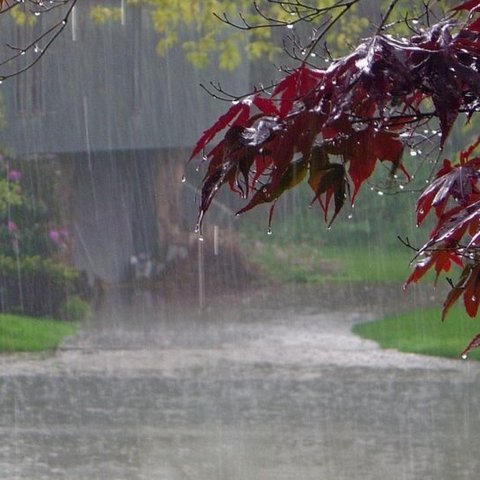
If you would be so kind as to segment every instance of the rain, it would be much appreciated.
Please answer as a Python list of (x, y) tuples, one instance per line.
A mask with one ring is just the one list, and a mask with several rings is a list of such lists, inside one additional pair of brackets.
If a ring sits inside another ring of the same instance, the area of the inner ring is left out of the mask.
[[(279, 70), (273, 62), (258, 68), (245, 57), (235, 69), (220, 68), (215, 60), (203, 69), (190, 62), (181, 43), (175, 43), (163, 54), (158, 53), (159, 32), (154, 29), (149, 2), (110, 0), (101, 3), (117, 12), (97, 22), (91, 12), (99, 1), (78, 0), (60, 36), (43, 52), (46, 40), (9, 63), (15, 71), (42, 54), (42, 58), (24, 72), (5, 79), (0, 86), (0, 171), (22, 195), (33, 191), (35, 202), (28, 214), (39, 209), (38, 232), (43, 231), (42, 253), (79, 271), (74, 297), (88, 304), (88, 313), (53, 351), (0, 353), (0, 477), (5, 480), (129, 480), (406, 479), (471, 479), (480, 468), (476, 449), (480, 420), (477, 410), (480, 368), (473, 356), (466, 360), (385, 349), (351, 331), (356, 326), (385, 317), (441, 306), (447, 285), (426, 283), (402, 289), (402, 280), (386, 281), (382, 276), (394, 248), (405, 258), (403, 279), (408, 279), (412, 251), (395, 238), (402, 233), (413, 244), (421, 235), (413, 217), (416, 190), (401, 177), (385, 181), (385, 167), (327, 230), (319, 207), (308, 208), (312, 193), (300, 188), (279, 199), (271, 227), (268, 222), (269, 205), (236, 217), (245, 200), (223, 190), (213, 199), (200, 232), (196, 232), (204, 166), (201, 158), (187, 162), (197, 140), (232, 103), (216, 99), (226, 92), (242, 95)], [(25, 45), (56, 21), (61, 27), (69, 2), (35, 16), (38, 22), (27, 28), (1, 14), (1, 44)], [(20, 222), (6, 224), (0, 247), (6, 242), (17, 262), (21, 312), (32, 314), (22, 282), (27, 282), (20, 260), (27, 243)], [(343, 248), (366, 259), (365, 281), (343, 267)], [(274, 127), (263, 121), (244, 138), (253, 145), (263, 142)], [(180, 24), (179, 38), (200, 43), (201, 34)], [(4, 281), (0, 283), (1, 314), (9, 308)], [(424, 154), (417, 146), (408, 155), (413, 162)], [(431, 171), (414, 173), (424, 185)], [(40, 303), (53, 310), (54, 300), (45, 297)], [(288, 22), (285, 37), (298, 27)], [(392, 220), (393, 209), (407, 212)]]

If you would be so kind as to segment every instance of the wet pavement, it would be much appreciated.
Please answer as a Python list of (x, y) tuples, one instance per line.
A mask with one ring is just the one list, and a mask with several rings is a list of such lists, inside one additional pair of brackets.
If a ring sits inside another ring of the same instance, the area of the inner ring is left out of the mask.
[[(0, 478), (7, 480), (162, 479), (307, 479), (475, 479), (480, 465), (477, 453), (480, 421), (477, 405), (480, 392), (480, 364), (379, 350), (373, 342), (358, 339), (349, 332), (353, 324), (376, 317), (389, 308), (386, 302), (378, 302), (378, 292), (362, 291), (339, 292), (351, 300), (333, 309), (334, 293), (321, 297), (301, 289), (221, 297), (222, 302), (211, 302), (203, 313), (185, 299), (172, 303), (145, 291), (128, 295), (113, 291), (99, 316), (53, 355), (9, 355), (0, 357)], [(400, 304), (423, 303), (413, 291), (411, 298), (398, 300)]]

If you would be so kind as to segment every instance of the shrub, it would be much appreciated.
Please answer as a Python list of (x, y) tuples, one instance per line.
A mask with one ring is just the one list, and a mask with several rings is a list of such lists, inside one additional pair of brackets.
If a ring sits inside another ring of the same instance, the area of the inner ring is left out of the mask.
[(16, 259), (8, 256), (0, 255), (0, 312), (21, 312), (28, 315), (37, 316), (48, 316), (59, 317), (62, 308), (66, 303), (69, 295), (75, 293), (75, 280), (78, 275), (75, 270), (51, 259), (38, 256), (30, 256)]
[(91, 313), (91, 309), (89, 303), (82, 299), (77, 295), (75, 295), (69, 298), (68, 298), (61, 308), (59, 314), (59, 318), (66, 321), (77, 322), (85, 320), (89, 317)]

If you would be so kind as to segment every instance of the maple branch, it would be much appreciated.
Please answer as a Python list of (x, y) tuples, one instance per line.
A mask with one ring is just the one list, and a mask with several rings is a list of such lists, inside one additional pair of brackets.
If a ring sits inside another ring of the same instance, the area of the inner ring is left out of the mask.
[[(43, 56), (49, 48), (62, 32), (65, 28), (72, 12), (78, 0), (53, 0), (49, 5), (45, 6), (43, 2), (39, 0), (30, 0), (30, 3), (40, 8), (32, 12), (44, 14), (51, 11), (56, 8), (70, 4), (64, 16), (52, 25), (45, 31), (28, 44), (22, 47), (12, 45), (7, 43), (6, 46), (17, 53), (0, 62), (0, 67), (4, 67), (20, 57), (25, 56), (28, 52), (33, 51), (36, 55), (31, 61), (27, 62), (24, 66), (9, 73), (0, 74), (0, 82), (12, 77), (16, 76), (32, 68)], [(15, 3), (6, 9), (2, 10), (0, 14), (19, 5), (19, 3)], [(39, 44), (42, 40), (46, 40), (45, 46), (40, 49)]]
[(377, 28), (374, 36), (378, 36), (381, 32), (385, 27), (387, 21), (392, 12), (399, 0), (392, 0), (387, 10), (383, 16), (379, 25)]
[[(296, 24), (305, 22), (310, 23), (316, 18), (322, 16), (331, 11), (341, 8), (347, 10), (353, 5), (359, 2), (360, 0), (339, 1), (338, 3), (327, 7), (314, 7), (298, 1), (294, 2), (279, 0), (268, 0), (268, 3), (280, 5), (288, 14), (295, 14), (297, 18), (290, 21), (282, 20), (274, 17), (265, 12), (254, 0), (253, 7), (257, 15), (265, 21), (265, 23), (252, 24), (247, 20), (242, 12), (238, 12), (238, 16), (242, 22), (239, 23), (232, 21), (226, 13), (219, 14), (215, 12), (211, 14), (223, 23), (240, 30), (249, 30), (280, 27), (287, 27), (291, 28)], [(330, 27), (323, 32), (326, 33), (330, 29)], [(336, 23), (337, 19), (334, 19), (332, 23)], [(344, 12), (339, 15), (342, 16)]]
[(330, 9), (336, 8), (343, 7), (343, 10), (334, 18), (330, 21), (322, 31), (316, 38), (312, 40), (312, 43), (307, 52), (303, 61), (303, 65), (307, 64), (308, 59), (314, 52), (318, 44), (335, 25), (348, 11), (348, 10), (361, 0), (350, 0), (352, 1), (342, 4), (338, 4), (334, 6), (330, 7)]
[(411, 243), (408, 236), (404, 237), (406, 238), (404, 239), (399, 235), (397, 235), (397, 239), (406, 247), (418, 253), (420, 249), (418, 247), (414, 247)]

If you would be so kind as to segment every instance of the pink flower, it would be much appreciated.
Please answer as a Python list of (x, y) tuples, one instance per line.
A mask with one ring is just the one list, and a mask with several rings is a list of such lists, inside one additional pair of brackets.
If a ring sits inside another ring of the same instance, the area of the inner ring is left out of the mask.
[(22, 174), (20, 171), (16, 170), (9, 170), (7, 174), (7, 180), (13, 182), (18, 182), (21, 180)]
[(49, 231), (48, 236), (52, 242), (56, 244), (58, 248), (65, 248), (67, 245), (67, 243), (69, 236), (68, 230), (64, 227), (59, 228), (61, 229), (53, 229)]
[(14, 222), (10, 220), (7, 223), (7, 229), (10, 233), (14, 233), (14, 232), (18, 231), (18, 227), (15, 222)]

